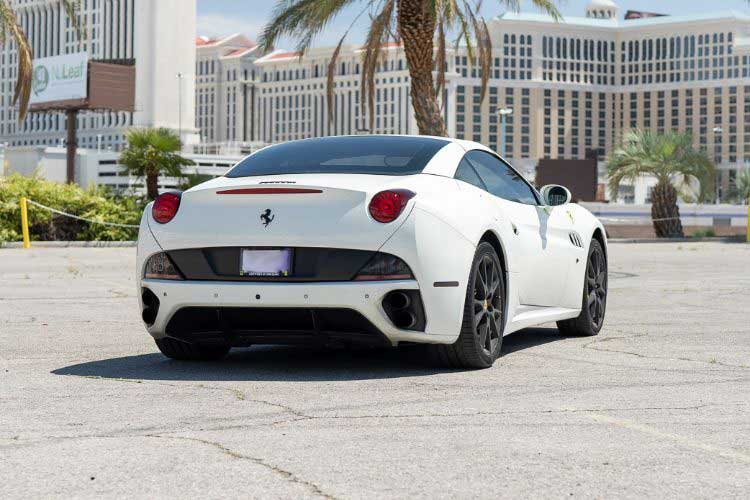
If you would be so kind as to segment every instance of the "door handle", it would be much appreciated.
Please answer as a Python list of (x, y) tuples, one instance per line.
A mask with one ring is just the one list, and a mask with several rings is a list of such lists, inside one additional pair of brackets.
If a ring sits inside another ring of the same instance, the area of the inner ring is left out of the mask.
[(515, 235), (518, 235), (519, 233), (518, 226), (517, 228), (516, 224), (511, 221), (511, 223), (512, 229)]

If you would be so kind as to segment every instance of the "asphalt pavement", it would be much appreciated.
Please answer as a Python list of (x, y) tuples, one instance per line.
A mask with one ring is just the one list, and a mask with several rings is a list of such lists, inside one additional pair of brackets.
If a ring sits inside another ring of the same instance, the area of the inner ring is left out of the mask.
[(733, 498), (747, 498), (750, 491), (750, 245), (722, 243), (611, 244), (610, 249), (610, 295), (605, 328), (597, 338), (564, 338), (550, 325), (514, 333), (504, 339), (504, 355), (491, 370), (441, 371), (418, 363), (411, 351), (360, 351), (265, 347), (233, 351), (225, 361), (200, 364), (171, 361), (160, 355), (140, 322), (136, 299), (133, 248), (70, 248), (0, 249), (0, 498), (58, 497), (427, 498)]

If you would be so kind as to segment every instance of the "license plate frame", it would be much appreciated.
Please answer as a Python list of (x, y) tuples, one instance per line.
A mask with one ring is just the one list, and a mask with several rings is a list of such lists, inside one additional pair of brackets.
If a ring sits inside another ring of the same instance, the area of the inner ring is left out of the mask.
[(282, 278), (288, 278), (293, 276), (294, 252), (294, 248), (282, 247), (276, 248), (241, 248), (239, 258), (239, 275), (248, 278), (261, 278), (265, 279)]

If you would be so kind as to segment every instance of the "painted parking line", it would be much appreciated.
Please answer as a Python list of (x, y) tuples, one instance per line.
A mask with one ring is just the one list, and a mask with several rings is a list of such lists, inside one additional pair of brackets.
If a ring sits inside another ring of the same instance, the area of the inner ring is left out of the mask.
[(578, 410), (574, 408), (566, 408), (566, 410), (588, 417), (598, 422), (617, 426), (623, 428), (640, 432), (657, 438), (674, 442), (684, 446), (714, 455), (732, 459), (746, 463), (750, 463), (750, 455), (739, 451), (707, 443), (687, 437), (672, 433), (664, 432), (649, 426), (625, 419), (612, 417), (604, 414)]

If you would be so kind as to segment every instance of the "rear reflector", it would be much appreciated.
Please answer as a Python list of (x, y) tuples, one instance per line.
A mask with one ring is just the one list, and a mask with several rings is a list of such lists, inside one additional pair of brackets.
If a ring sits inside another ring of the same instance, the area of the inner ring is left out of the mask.
[(219, 191), (215, 194), (223, 195), (221, 194), (242, 195), (267, 194), (317, 194), (322, 193), (322, 190), (317, 189), (295, 188), (241, 188), (239, 189), (234, 189)]

